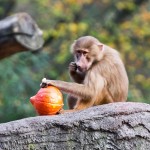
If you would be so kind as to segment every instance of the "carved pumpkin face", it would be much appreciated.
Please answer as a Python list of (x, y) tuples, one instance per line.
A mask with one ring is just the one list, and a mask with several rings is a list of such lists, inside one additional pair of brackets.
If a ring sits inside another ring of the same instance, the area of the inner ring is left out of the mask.
[(51, 86), (46, 87), (48, 88), (42, 88), (38, 91), (36, 95), (31, 97), (30, 100), (30, 101), (35, 108), (38, 114), (41, 115), (53, 115), (57, 113), (63, 106), (63, 98), (62, 94), (59, 89), (56, 89), (58, 88)]

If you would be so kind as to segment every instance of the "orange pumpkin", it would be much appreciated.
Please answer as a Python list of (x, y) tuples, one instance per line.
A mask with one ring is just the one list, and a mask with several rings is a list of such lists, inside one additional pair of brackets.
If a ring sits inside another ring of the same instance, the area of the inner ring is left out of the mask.
[(36, 95), (31, 97), (30, 100), (30, 101), (35, 108), (38, 114), (41, 115), (53, 115), (57, 113), (63, 106), (63, 98), (62, 94), (58, 88), (51, 86), (46, 87), (48, 88), (42, 88), (38, 91)]

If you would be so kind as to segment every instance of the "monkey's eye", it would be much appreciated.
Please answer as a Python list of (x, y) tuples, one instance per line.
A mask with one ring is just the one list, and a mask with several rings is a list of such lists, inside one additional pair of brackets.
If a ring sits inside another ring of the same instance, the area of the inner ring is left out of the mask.
[(77, 54), (81, 54), (83, 52), (81, 50), (77, 50), (76, 52)]
[(84, 56), (85, 55), (88, 53), (85, 51), (82, 52)]
[(91, 58), (90, 57), (86, 57), (87, 61), (90, 62), (91, 60)]
[(79, 50), (77, 50), (75, 56), (76, 54), (76, 58), (79, 58), (81, 56), (82, 52)]

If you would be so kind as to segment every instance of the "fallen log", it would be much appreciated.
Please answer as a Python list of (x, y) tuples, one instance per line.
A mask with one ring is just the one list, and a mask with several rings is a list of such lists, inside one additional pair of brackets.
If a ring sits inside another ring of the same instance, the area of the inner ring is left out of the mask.
[(81, 111), (61, 115), (47, 116), (39, 116), (35, 117), (27, 118), (20, 120), (0, 124), (0, 149), (16, 149), (20, 150), (29, 149), (34, 149), (39, 150), (43, 149), (60, 150), (83, 150), (81, 149), (88, 150), (102, 150), (106, 149), (117, 150), (145, 150), (150, 148), (150, 105), (142, 103), (133, 103), (129, 102), (123, 103), (115, 103), (92, 107), (88, 109)]
[(31, 17), (31, 16), (26, 13), (20, 13), (13, 15), (6, 18), (0, 21), (0, 59), (4, 58), (18, 52), (31, 50), (29, 51), (35, 51), (41, 48), (42, 48), (44, 42), (42, 36), (42, 32), (39, 28), (35, 22)]

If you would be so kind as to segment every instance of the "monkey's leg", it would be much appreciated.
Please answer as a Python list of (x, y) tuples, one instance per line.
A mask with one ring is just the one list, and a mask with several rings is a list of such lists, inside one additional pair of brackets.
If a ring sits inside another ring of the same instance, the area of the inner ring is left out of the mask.
[(68, 103), (69, 109), (73, 109), (76, 104), (77, 100), (77, 98), (71, 95), (68, 95), (67, 99)]
[(76, 106), (74, 108), (75, 111), (87, 109), (88, 108), (94, 106), (94, 99), (92, 100), (85, 100), (87, 101), (80, 99), (82, 100), (78, 100)]
[(85, 109), (93, 106), (93, 101), (86, 101), (78, 100), (76, 106), (75, 104), (75, 108), (73, 109), (66, 110), (62, 109), (58, 112), (58, 114), (62, 114), (67, 113), (74, 112), (78, 111), (83, 110)]

